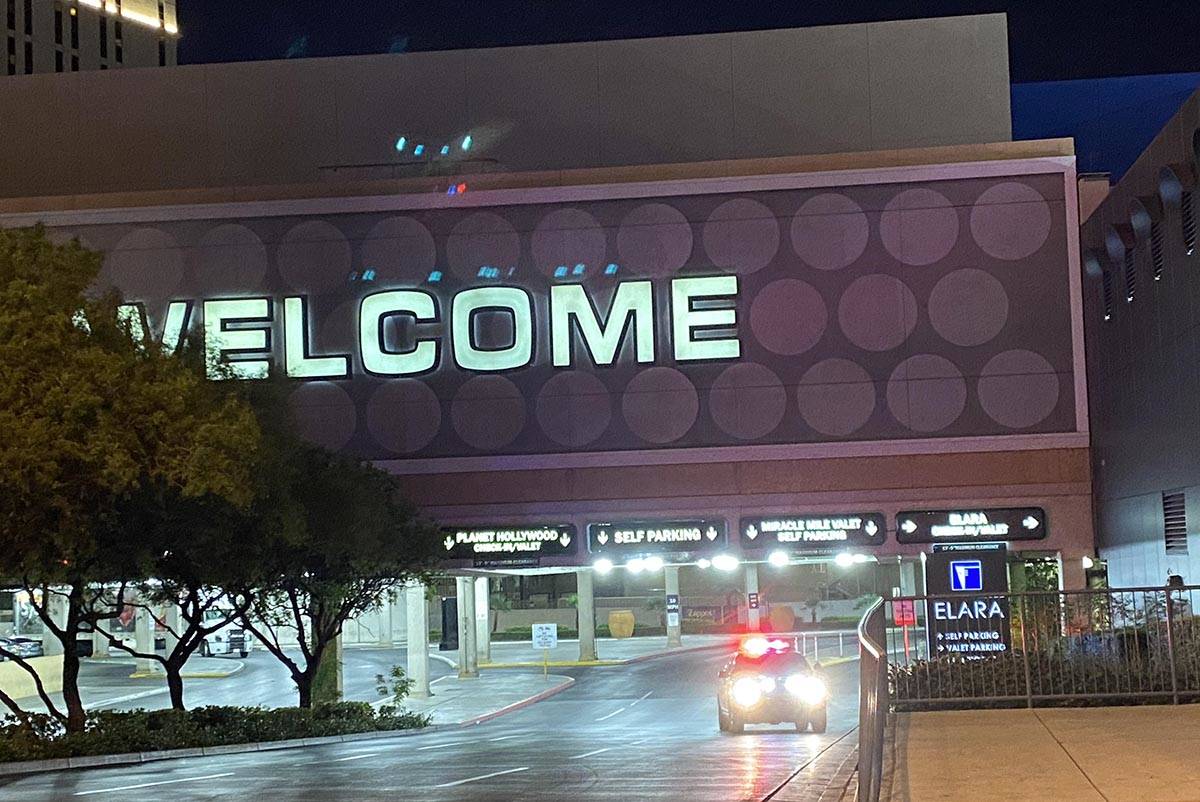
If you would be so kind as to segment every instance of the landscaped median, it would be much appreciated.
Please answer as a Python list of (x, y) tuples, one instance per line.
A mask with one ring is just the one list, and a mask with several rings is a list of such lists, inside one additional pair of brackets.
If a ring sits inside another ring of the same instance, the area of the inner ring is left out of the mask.
[(169, 750), (206, 748), (424, 728), (429, 724), (430, 717), (389, 706), (377, 708), (366, 702), (341, 702), (317, 705), (310, 709), (296, 708), (271, 709), (230, 707), (204, 707), (191, 710), (125, 711), (91, 711), (83, 733), (67, 734), (51, 716), (31, 714), (25, 723), (9, 718), (0, 723), (0, 774), (6, 763), (52, 760), (89, 756), (163, 752)]

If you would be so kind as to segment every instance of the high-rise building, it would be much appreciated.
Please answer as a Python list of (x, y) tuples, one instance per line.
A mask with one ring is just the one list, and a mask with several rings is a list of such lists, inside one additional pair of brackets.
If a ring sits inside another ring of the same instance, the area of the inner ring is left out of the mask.
[(4, 0), (6, 45), (3, 75), (12, 75), (175, 65), (178, 30), (175, 0)]

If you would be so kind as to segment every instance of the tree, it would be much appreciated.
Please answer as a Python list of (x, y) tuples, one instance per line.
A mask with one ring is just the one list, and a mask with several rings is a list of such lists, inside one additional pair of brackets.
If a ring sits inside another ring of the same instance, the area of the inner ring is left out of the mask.
[[(281, 464), (288, 466), (286, 495), (300, 512), (299, 522), (276, 529), (273, 543), (264, 549), (263, 561), (268, 580), (245, 595), (252, 601), (241, 621), (289, 671), (298, 691), (299, 707), (310, 707), (314, 700), (314, 683), (329, 652), (347, 620), (378, 606), (389, 591), (410, 578), (423, 578), (433, 565), (440, 548), (437, 529), (418, 517), (413, 506), (403, 499), (394, 477), (361, 460), (299, 443), (285, 435), (276, 442)], [(287, 648), (294, 638), (299, 655)]]
[[(78, 686), (79, 662), (75, 640), (111, 610), (100, 611), (94, 603), (96, 595), (119, 594), (142, 577), (148, 541), (127, 525), (138, 518), (134, 501), (151, 488), (162, 488), (185, 499), (217, 499), (238, 507), (251, 502), (249, 456), (258, 447), (259, 431), (250, 406), (226, 383), (207, 382), (195, 361), (179, 359), (146, 340), (136, 341), (117, 311), (118, 297), (90, 293), (99, 273), (102, 258), (76, 244), (55, 245), (38, 229), (0, 230), (0, 556), (0, 573), (18, 581), (28, 592), (49, 636), (57, 640), (62, 650), (64, 712), (43, 692), (43, 703), (68, 731), (82, 731), (85, 717)], [(0, 701), (17, 713), (14, 700), (4, 697)]]

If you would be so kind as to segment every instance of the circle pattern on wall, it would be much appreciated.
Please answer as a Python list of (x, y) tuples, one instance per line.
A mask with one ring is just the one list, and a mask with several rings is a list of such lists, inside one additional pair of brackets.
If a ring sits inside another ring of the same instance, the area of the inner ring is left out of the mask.
[(783, 419), (787, 404), (787, 393), (777, 375), (769, 369), (756, 363), (740, 363), (726, 368), (715, 380), (709, 392), (709, 408), (714, 421), (725, 433), (742, 440), (753, 440), (764, 436), (775, 430)]
[(795, 279), (779, 279), (762, 288), (753, 299), (750, 310), (750, 326), (756, 340), (769, 351), (781, 355), (792, 356), (807, 352), (820, 341), (827, 327), (828, 314), (822, 295), (808, 283)]
[(621, 266), (634, 274), (658, 277), (669, 276), (684, 266), (690, 259), (693, 247), (693, 234), (691, 225), (683, 214), (673, 206), (663, 203), (649, 203), (634, 208), (622, 220), (617, 235), (617, 244)]
[(318, 219), (298, 224), (285, 234), (276, 250), (278, 269), (283, 280), (292, 290), (309, 294), (328, 291), (348, 280), (352, 257), (350, 244), (340, 230), (330, 223)]
[(810, 427), (828, 436), (845, 437), (859, 430), (871, 418), (876, 406), (876, 388), (865, 368), (849, 360), (832, 358), (817, 363), (807, 370), (797, 386), (797, 398), (801, 416)]
[(434, 268), (436, 261), (436, 246), (433, 236), (423, 224), (411, 217), (397, 216), (382, 220), (372, 227), (360, 246), (361, 266), (363, 270), (373, 269), (377, 272), (376, 283), (399, 279), (412, 280), (424, 280)]
[(1058, 402), (1060, 390), (1060, 379), (1048, 361), (1036, 352), (1018, 349), (1003, 352), (992, 358), (983, 368), (978, 384), (979, 399), (984, 411), (997, 423), (1013, 429), (1029, 428), (1042, 422), (1053, 412)]
[(231, 295), (257, 291), (262, 288), (268, 265), (268, 253), (262, 241), (249, 227), (237, 224), (223, 224), (206, 232), (199, 241), (197, 247), (200, 274), (193, 279), (208, 293)]
[(633, 433), (645, 441), (660, 444), (673, 442), (684, 436), (692, 427), (698, 415), (699, 402), (696, 390), (689, 378), (676, 369), (664, 367), (651, 367), (637, 374), (627, 385), (622, 398), (623, 417)]
[(163, 302), (172, 299), (176, 294), (183, 277), (183, 258), (176, 239), (170, 233), (154, 228), (138, 228), (123, 236), (108, 254), (98, 282), (101, 290), (116, 289), (125, 301)]
[(736, 198), (724, 202), (713, 211), (703, 229), (703, 245), (708, 258), (715, 267), (731, 270), (741, 274), (753, 273), (767, 266), (774, 258), (779, 249), (780, 241), (779, 223), (772, 211), (760, 202), (746, 198)]
[(593, 275), (607, 264), (607, 235), (592, 215), (578, 208), (565, 208), (552, 211), (541, 219), (533, 232), (531, 239), (532, 252), (535, 266), (545, 275), (553, 277), (557, 268), (566, 267), (570, 272), (577, 264), (584, 264), (586, 271), (585, 275)]
[(485, 266), (499, 268), (503, 275), (509, 268), (517, 266), (521, 250), (520, 238), (509, 221), (495, 212), (479, 211), (464, 218), (454, 226), (446, 241), (446, 256), (452, 270), (463, 280), (473, 281), (478, 279), (480, 269)]
[(593, 374), (582, 371), (570, 371), (557, 374), (544, 384), (538, 394), (536, 409), (536, 415), (540, 428), (555, 442), (568, 447), (580, 447), (595, 441), (608, 426), (612, 417), (611, 401), (608, 389), (602, 381)]
[(403, 454), (415, 453), (430, 443), (437, 434), (441, 426), (442, 414), (439, 399), (429, 387), (419, 380), (407, 379), (396, 379), (382, 384), (371, 395), (366, 408), (366, 421), (368, 430), (380, 445), (392, 452)]
[(870, 226), (866, 215), (858, 203), (841, 193), (823, 193), (806, 200), (791, 221), (791, 244), (799, 257), (810, 266), (823, 270), (837, 270), (849, 266), (861, 257), (869, 242)]
[(289, 399), (291, 414), (300, 436), (311, 442), (331, 450), (341, 449), (351, 440), (357, 428), (357, 413), (354, 402), (346, 392), (335, 383), (323, 381), (313, 381), (302, 384), (293, 391)]
[(912, 430), (925, 433), (937, 432), (953, 424), (961, 415), (965, 407), (967, 395), (966, 383), (960, 370), (946, 358), (931, 354), (919, 354), (904, 360), (893, 372), (887, 385), (887, 401), (889, 409), (897, 421)]
[(850, 284), (840, 299), (838, 311), (839, 324), (843, 332), (852, 343), (867, 351), (880, 352), (896, 348), (910, 336), (917, 324), (917, 302), (911, 290), (900, 279), (884, 274), (874, 274), (860, 277)]
[(880, 233), (884, 246), (893, 257), (904, 264), (916, 266), (931, 265), (944, 259), (955, 246), (959, 233), (959, 221), (957, 209), (940, 193), (928, 188), (916, 188), (901, 192), (888, 202), (880, 218)]
[(507, 445), (515, 440), (525, 426), (526, 416), (525, 400), (516, 385), (505, 377), (493, 375), (482, 375), (470, 379), (461, 386), (453, 399), (451, 407), (451, 417), (454, 428), (464, 442), (482, 450), (494, 450)]
[[(1039, 192), (1029, 185), (1013, 181), (1006, 181), (990, 187), (979, 196), (971, 212), (970, 225), (973, 237), (982, 250), (990, 256), (1004, 260), (1017, 260), (1027, 258), (1039, 250), (1049, 238), (1052, 224), (1052, 215), (1048, 204)], [(1022, 236), (1013, 236), (1018, 230)]]
[(982, 345), (994, 339), (1004, 328), (1009, 316), (1009, 300), (1003, 285), (989, 273), (973, 268), (964, 268), (949, 273), (941, 278), (931, 291), (928, 308), (931, 323), (940, 336), (952, 344), (965, 347)]

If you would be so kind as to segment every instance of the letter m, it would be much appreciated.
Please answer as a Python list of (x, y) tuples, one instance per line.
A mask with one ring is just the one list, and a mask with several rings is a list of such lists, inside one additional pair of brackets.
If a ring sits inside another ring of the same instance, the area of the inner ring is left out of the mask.
[(628, 330), (632, 330), (635, 343), (636, 362), (653, 363), (655, 353), (652, 285), (648, 280), (619, 283), (606, 315), (602, 320), (582, 284), (552, 285), (550, 298), (551, 316), (552, 358), (554, 367), (569, 367), (573, 361), (573, 332), (577, 330), (595, 365), (613, 365)]

